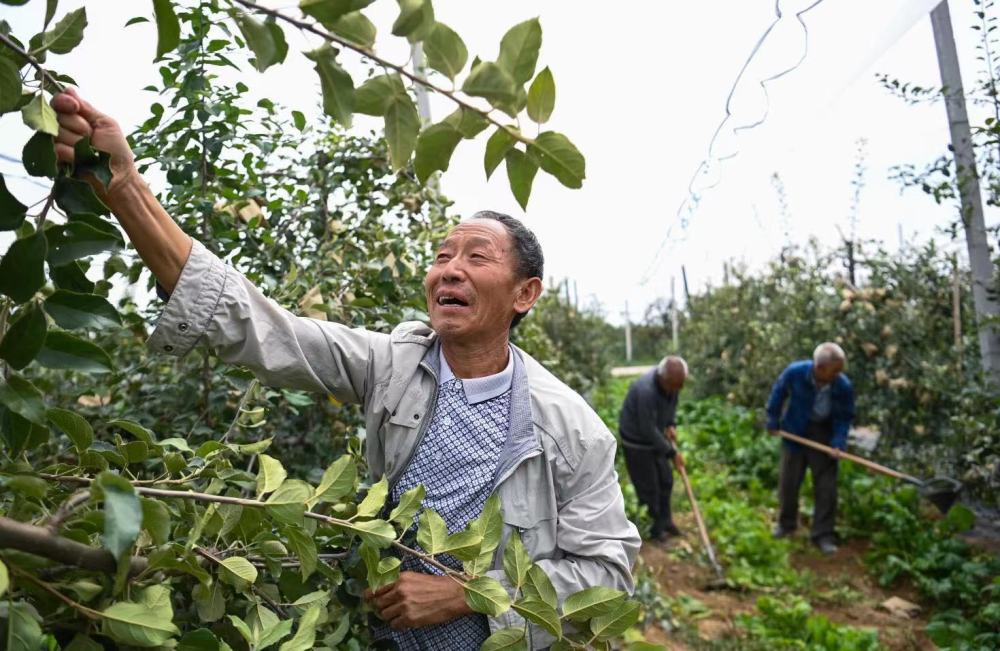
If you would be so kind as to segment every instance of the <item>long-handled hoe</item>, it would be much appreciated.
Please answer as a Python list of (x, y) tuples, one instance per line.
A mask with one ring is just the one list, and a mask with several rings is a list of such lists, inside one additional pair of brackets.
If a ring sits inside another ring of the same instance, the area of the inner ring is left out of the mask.
[(809, 439), (783, 431), (778, 431), (781, 437), (826, 453), (836, 458), (850, 461), (860, 465), (873, 472), (895, 478), (914, 485), (919, 489), (921, 495), (937, 507), (942, 514), (946, 514), (957, 500), (962, 487), (961, 481), (948, 477), (936, 477), (926, 480), (921, 480), (915, 477), (895, 470), (858, 456), (844, 452)]
[(696, 522), (700, 538), (711, 566), (717, 577), (704, 587), (709, 590), (723, 589), (729, 587), (722, 568), (717, 559), (702, 516), (689, 479), (686, 470), (682, 455), (677, 447), (676, 438), (668, 432), (667, 436), (673, 441), (676, 452), (673, 458), (673, 463), (682, 479)]

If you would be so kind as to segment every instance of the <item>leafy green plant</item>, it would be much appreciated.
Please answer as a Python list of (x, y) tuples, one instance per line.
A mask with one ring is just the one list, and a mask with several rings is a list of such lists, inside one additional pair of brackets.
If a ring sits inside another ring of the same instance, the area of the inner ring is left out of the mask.
[(778, 598), (765, 596), (756, 600), (759, 614), (739, 616), (738, 623), (747, 633), (746, 648), (777, 649), (801, 649), (811, 651), (876, 651), (881, 648), (876, 631), (835, 624), (822, 615), (815, 615), (807, 602), (797, 599), (786, 605)]

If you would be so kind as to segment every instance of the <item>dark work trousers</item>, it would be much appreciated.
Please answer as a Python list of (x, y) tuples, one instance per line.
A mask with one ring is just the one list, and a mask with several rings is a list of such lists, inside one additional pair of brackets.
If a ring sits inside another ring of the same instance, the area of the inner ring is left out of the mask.
[[(811, 471), (814, 485), (814, 509), (811, 536), (815, 542), (825, 537), (835, 537), (835, 520), (837, 505), (837, 489), (838, 461), (826, 453), (803, 446), (796, 451), (790, 451), (786, 445), (782, 445), (779, 487), (779, 526), (789, 532), (795, 530), (798, 524), (799, 491), (807, 468)], [(829, 446), (832, 437), (832, 424), (828, 421), (809, 423), (804, 437)]]
[(650, 533), (652, 538), (658, 538), (672, 522), (671, 505), (671, 494), (673, 483), (673, 476), (670, 459), (665, 455), (646, 446), (632, 446), (626, 443), (623, 448), (627, 469), (640, 502), (647, 507), (653, 522)]

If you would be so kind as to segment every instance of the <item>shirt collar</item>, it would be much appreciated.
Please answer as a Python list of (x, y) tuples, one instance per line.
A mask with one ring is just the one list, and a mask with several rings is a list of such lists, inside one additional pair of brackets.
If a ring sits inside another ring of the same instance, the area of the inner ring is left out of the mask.
[[(508, 362), (504, 370), (496, 374), (478, 378), (460, 379), (463, 387), (468, 404), (472, 405), (492, 399), (510, 390), (512, 385), (514, 366), (514, 351), (509, 349), (508, 356)], [(440, 376), (440, 386), (456, 378), (444, 355), (442, 346), (439, 350)]]

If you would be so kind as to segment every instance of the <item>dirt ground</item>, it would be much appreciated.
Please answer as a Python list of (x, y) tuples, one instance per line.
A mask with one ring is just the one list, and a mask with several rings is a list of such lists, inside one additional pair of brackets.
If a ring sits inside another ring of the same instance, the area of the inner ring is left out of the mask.
[[(797, 570), (811, 572), (814, 577), (812, 590), (806, 595), (815, 612), (838, 624), (878, 628), (881, 643), (893, 651), (931, 650), (936, 648), (924, 633), (928, 615), (925, 610), (911, 618), (892, 614), (878, 606), (893, 596), (915, 603), (919, 603), (914, 591), (906, 587), (883, 590), (868, 573), (863, 564), (866, 541), (847, 541), (833, 557), (826, 557), (804, 544), (792, 557), (793, 565)], [(678, 514), (678, 524), (687, 534), (681, 539), (661, 544), (644, 542), (641, 556), (645, 564), (656, 576), (662, 593), (670, 598), (685, 594), (701, 601), (709, 611), (698, 615), (695, 622), (698, 638), (707, 642), (737, 635), (736, 615), (754, 612), (756, 599), (763, 593), (705, 589), (714, 576), (708, 567), (673, 553), (680, 546), (689, 546), (700, 552), (700, 544), (692, 522), (684, 522), (686, 514)], [(664, 645), (671, 650), (685, 650), (693, 648), (679, 639), (680, 635), (667, 633), (655, 625), (644, 632), (648, 641)]]

